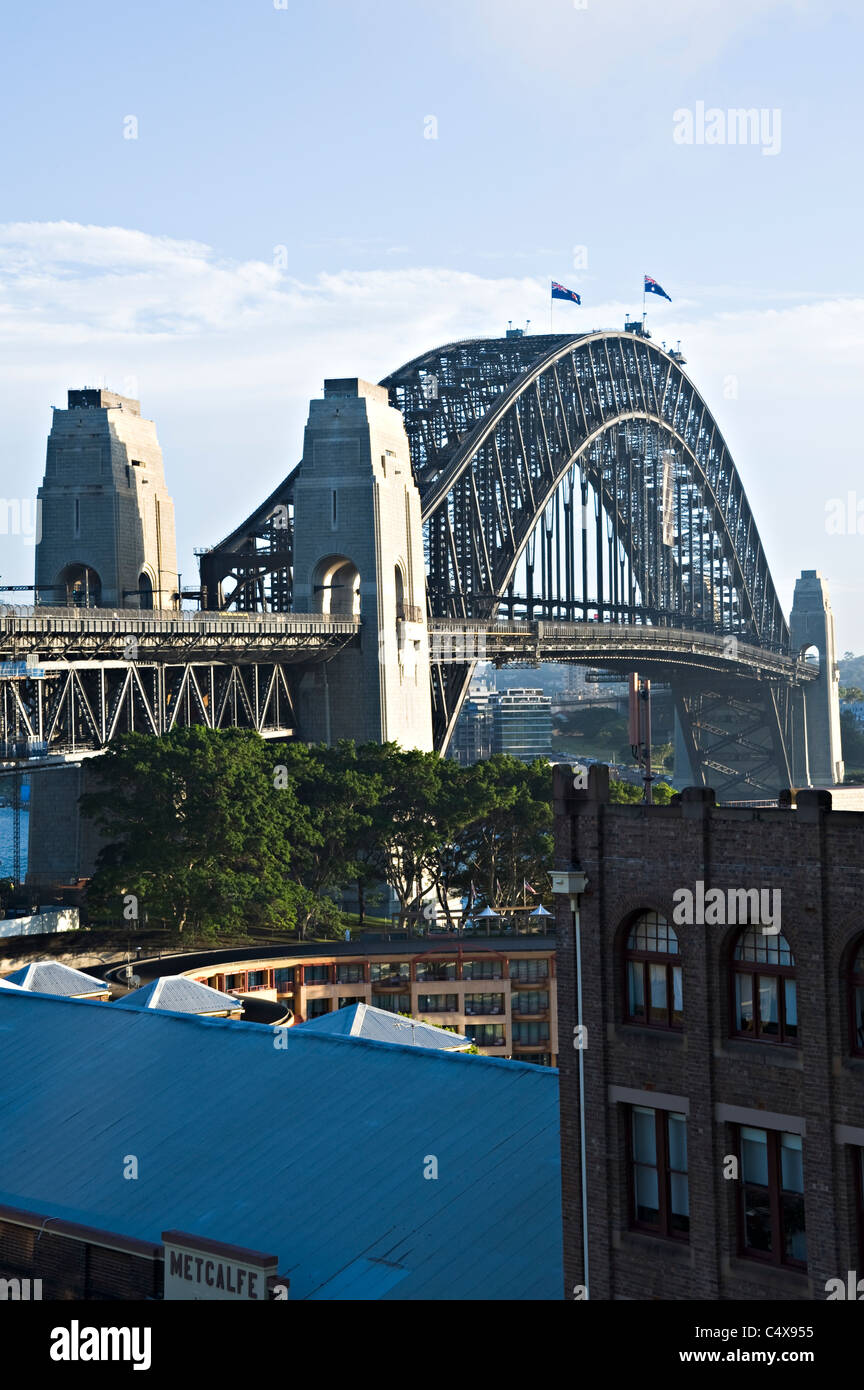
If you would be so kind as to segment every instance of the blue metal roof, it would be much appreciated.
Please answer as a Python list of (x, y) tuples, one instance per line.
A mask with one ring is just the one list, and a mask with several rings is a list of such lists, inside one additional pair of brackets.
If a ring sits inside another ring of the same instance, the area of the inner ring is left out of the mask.
[(318, 1033), (354, 1037), (425, 1048), (436, 1048), (448, 1051), (466, 1050), (472, 1045), (470, 1038), (414, 1019), (401, 1016), (361, 1002), (320, 1016), (296, 1026), (305, 1030), (313, 1030)]
[[(291, 1299), (560, 1300), (562, 1296), (561, 1216), (557, 1070), (522, 1063), (228, 1020), (203, 1018), (0, 990), (0, 1202), (158, 1243), (163, 1230), (174, 1229), (279, 1254), (279, 1271), (291, 1278)], [(123, 1180), (126, 1155), (138, 1157), (138, 1180)], [(424, 1178), (431, 1156), (437, 1160), (438, 1178)]]

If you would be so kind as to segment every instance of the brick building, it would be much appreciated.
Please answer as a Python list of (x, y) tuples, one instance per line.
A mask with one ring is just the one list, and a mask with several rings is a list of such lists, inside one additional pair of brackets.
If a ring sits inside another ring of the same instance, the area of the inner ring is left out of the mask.
[[(555, 770), (556, 864), (588, 875), (578, 902), (582, 968), (589, 1281), (591, 1299), (824, 1300), (827, 1281), (864, 1267), (864, 814), (833, 810), (828, 791), (799, 792), (796, 805), (766, 809), (715, 806), (713, 791), (688, 788), (671, 807), (613, 805), (608, 801), (608, 770), (592, 767), (587, 790), (576, 790), (569, 768)], [(560, 1053), (566, 1298), (584, 1283), (578, 1051), (564, 1044)], [(577, 1028), (576, 923), (566, 897), (559, 898), (559, 1014), (562, 1039)]]

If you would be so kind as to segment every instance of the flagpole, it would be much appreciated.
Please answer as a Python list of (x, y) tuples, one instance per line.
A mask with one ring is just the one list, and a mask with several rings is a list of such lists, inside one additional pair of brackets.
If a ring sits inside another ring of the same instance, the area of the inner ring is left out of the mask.
[(643, 272), (643, 309), (642, 320), (643, 336), (645, 331), (646, 307), (646, 299), (645, 276)]

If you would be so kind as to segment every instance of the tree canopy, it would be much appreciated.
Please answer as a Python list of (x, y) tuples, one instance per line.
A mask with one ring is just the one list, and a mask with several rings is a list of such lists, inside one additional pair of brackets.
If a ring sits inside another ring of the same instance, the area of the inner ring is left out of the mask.
[[(82, 810), (98, 827), (105, 841), (86, 898), (92, 914), (204, 932), (238, 932), (258, 928), (331, 934), (343, 931), (342, 891), (356, 887), (363, 922), (368, 894), (384, 883), (394, 891), (403, 921), (431, 891), (443, 916), (453, 925), (452, 902), (461, 896), (505, 906), (521, 902), (525, 883), (540, 891), (547, 887), (553, 849), (550, 765), (541, 760), (528, 764), (501, 754), (465, 768), (435, 753), (344, 741), (334, 746), (267, 742), (254, 732), (237, 729), (215, 731), (198, 726), (176, 729), (160, 738), (131, 732), (115, 741), (94, 768), (98, 784), (82, 798)], [(612, 800), (640, 800), (642, 788), (612, 783)], [(662, 803), (672, 792), (662, 783), (655, 785), (655, 799)]]

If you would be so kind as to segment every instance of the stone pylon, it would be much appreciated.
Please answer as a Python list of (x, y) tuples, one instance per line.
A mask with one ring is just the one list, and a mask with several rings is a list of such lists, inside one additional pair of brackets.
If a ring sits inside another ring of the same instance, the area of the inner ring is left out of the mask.
[(153, 422), (141, 418), (139, 402), (103, 389), (69, 390), (67, 409), (55, 408), (48, 443), (45, 477), (38, 493), (41, 535), (36, 546), (36, 602), (41, 605), (147, 609), (175, 607), (179, 602), (173, 501), (166, 490), (162, 457)]
[(798, 704), (793, 746), (793, 777), (798, 786), (830, 786), (842, 783), (844, 774), (839, 711), (839, 673), (837, 664), (834, 621), (827, 584), (816, 570), (803, 571), (796, 583), (790, 620), (790, 632), (793, 651), (800, 655), (813, 648), (818, 654), (819, 678), (804, 684)]
[(408, 441), (400, 412), (390, 406), (387, 389), (356, 379), (325, 381), (323, 400), (312, 400), (294, 502), (294, 610), (360, 619), (361, 644), (306, 672), (297, 693), (300, 734), (306, 741), (395, 741), (405, 748), (433, 749), (425, 574), (420, 497), (412, 473)]

